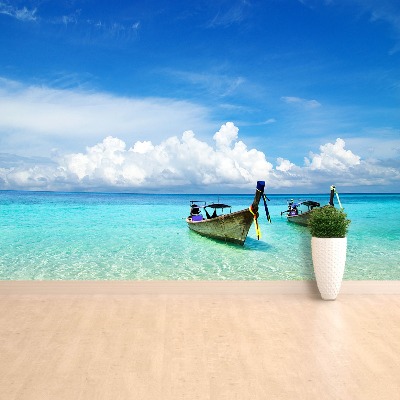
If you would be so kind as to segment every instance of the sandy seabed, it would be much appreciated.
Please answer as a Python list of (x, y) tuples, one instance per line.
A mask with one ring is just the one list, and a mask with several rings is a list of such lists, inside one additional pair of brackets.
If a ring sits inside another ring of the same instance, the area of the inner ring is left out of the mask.
[(400, 399), (400, 281), (375, 281), (343, 282), (342, 290), (336, 301), (321, 301), (314, 282), (302, 281), (291, 282), (179, 281), (166, 282), (44, 281), (0, 281), (0, 399), (58, 399), (167, 399), (230, 399), (246, 400), (269, 399)]

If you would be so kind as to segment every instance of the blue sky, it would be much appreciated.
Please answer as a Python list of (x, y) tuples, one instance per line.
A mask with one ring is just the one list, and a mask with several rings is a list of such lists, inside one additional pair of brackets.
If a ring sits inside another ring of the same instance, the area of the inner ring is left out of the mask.
[(256, 179), (264, 179), (272, 193), (324, 192), (334, 183), (340, 192), (400, 192), (400, 3), (396, 0), (288, 0), (142, 1), (46, 0), (18, 1), (0, 0), (0, 189), (53, 190), (98, 190), (184, 192), (242, 192), (252, 188)]

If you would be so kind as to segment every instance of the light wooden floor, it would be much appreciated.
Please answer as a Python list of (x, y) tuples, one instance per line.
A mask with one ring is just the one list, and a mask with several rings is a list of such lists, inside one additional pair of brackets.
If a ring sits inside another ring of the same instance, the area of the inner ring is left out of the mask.
[(131, 295), (0, 295), (0, 399), (76, 400), (81, 399), (189, 400), (204, 399), (220, 400), (295, 399), (400, 400), (400, 295), (340, 295), (335, 302), (323, 302), (316, 294), (210, 295), (139, 294)]

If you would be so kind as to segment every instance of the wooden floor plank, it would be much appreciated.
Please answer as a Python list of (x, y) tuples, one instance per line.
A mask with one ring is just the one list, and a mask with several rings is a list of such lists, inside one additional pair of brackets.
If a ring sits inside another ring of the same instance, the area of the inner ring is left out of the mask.
[(9, 400), (80, 399), (199, 399), (203, 400), (312, 399), (400, 399), (400, 295), (340, 295), (335, 302), (326, 302), (311, 294), (227, 295), (178, 295), (174, 294), (152, 295), (0, 295), (0, 398)]

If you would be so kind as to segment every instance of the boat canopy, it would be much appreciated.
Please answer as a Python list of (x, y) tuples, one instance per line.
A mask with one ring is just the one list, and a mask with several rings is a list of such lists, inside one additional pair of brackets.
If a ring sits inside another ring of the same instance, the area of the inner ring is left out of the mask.
[(305, 201), (300, 204), (302, 204), (306, 205), (308, 207), (319, 207), (320, 205), (320, 203), (313, 201)]
[(231, 206), (229, 205), (224, 204), (220, 203), (213, 203), (215, 204), (211, 204), (204, 207), (207, 208), (218, 209), (231, 208)]

